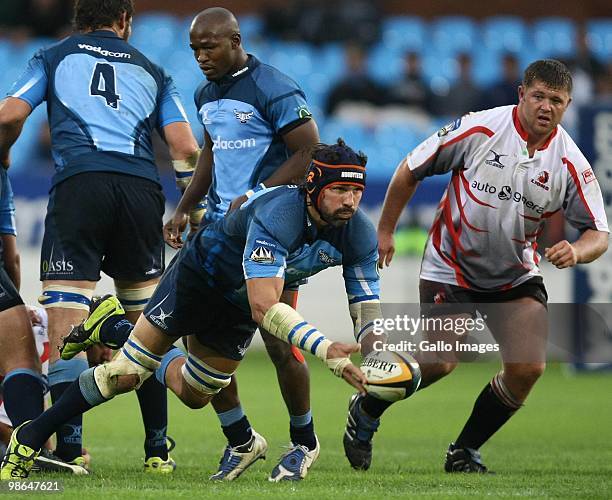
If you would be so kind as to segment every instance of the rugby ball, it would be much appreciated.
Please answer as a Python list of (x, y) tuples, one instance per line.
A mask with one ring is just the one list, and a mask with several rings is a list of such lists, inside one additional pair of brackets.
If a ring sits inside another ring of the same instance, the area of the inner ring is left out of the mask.
[(393, 402), (407, 398), (418, 389), (421, 379), (421, 373), (418, 363), (410, 353), (391, 351), (374, 351), (366, 356), (362, 361), (360, 368), (369, 382), (364, 386), (369, 394), (386, 401)]

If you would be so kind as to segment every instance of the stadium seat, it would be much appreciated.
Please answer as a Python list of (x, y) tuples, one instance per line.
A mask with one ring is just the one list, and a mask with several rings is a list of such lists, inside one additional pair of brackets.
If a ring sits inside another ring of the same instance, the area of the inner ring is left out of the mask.
[(445, 52), (455, 54), (461, 52), (471, 53), (476, 46), (480, 43), (480, 34), (473, 19), (462, 16), (444, 16), (433, 21), (430, 26), (432, 47), (439, 52)]
[(388, 48), (385, 44), (379, 43), (371, 49), (368, 55), (368, 66), (370, 75), (375, 79), (383, 83), (387, 83), (394, 80), (401, 78), (403, 70), (403, 62), (404, 52), (396, 49), (392, 50)]
[(277, 42), (268, 55), (266, 62), (282, 71), (298, 82), (313, 71), (313, 48), (309, 44), (294, 42)]
[(328, 143), (333, 142), (338, 138), (341, 137), (352, 147), (358, 149), (364, 149), (365, 145), (369, 143), (370, 135), (368, 131), (363, 125), (342, 120), (331, 118), (324, 122), (321, 128), (321, 140)]
[(133, 27), (133, 33), (130, 39), (130, 43), (140, 50), (144, 54), (158, 64), (166, 61), (167, 55), (178, 45), (184, 45), (188, 46), (188, 32), (181, 30), (181, 25), (176, 17), (163, 13), (142, 13), (136, 20)]
[(247, 45), (256, 41), (263, 35), (263, 21), (258, 15), (243, 15), (238, 17), (239, 26), (242, 38)]
[(420, 52), (426, 42), (427, 32), (426, 22), (421, 18), (413, 16), (395, 16), (386, 18), (383, 22), (382, 27), (382, 40), (385, 46), (394, 51), (413, 51)]
[(590, 47), (594, 55), (604, 63), (608, 63), (612, 58), (612, 18), (608, 18), (604, 19), (592, 19), (587, 22), (587, 34)]
[(568, 18), (556, 17), (548, 17), (535, 20), (532, 27), (533, 39), (535, 48), (541, 53), (549, 57), (573, 57), (576, 52), (576, 26), (574, 22)]
[(496, 52), (508, 52), (517, 53), (523, 50), (523, 48), (529, 45), (528, 41), (529, 37), (525, 22), (522, 18), (514, 16), (496, 16), (487, 18), (483, 22), (481, 28), (482, 39), (485, 47)]

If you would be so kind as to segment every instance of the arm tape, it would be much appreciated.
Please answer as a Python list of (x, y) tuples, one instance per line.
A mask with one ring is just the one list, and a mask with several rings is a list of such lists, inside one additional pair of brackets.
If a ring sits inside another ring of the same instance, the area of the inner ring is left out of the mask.
[(175, 172), (176, 183), (178, 188), (183, 191), (189, 185), (198, 161), (201, 151), (199, 148), (195, 153), (183, 160), (172, 160), (173, 168)]
[(305, 321), (303, 317), (296, 311), (288, 305), (283, 303), (275, 303), (266, 313), (261, 324), (262, 327), (271, 334), (302, 349), (307, 350), (325, 362), (327, 361), (327, 351), (332, 342), (330, 341), (314, 327)]
[(355, 328), (354, 332), (356, 341), (360, 342), (364, 337), (373, 332), (375, 323), (375, 320), (382, 318), (382, 314), (379, 299), (374, 299), (372, 300), (362, 301), (351, 303), (349, 305), (349, 312), (355, 323)]

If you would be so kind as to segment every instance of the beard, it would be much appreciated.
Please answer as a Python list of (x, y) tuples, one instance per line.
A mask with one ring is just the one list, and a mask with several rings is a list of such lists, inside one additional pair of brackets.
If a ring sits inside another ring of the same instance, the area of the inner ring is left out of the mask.
[(351, 219), (355, 212), (355, 210), (351, 209), (339, 209), (331, 213), (321, 213), (321, 218), (328, 224), (333, 227), (340, 227), (344, 225)]

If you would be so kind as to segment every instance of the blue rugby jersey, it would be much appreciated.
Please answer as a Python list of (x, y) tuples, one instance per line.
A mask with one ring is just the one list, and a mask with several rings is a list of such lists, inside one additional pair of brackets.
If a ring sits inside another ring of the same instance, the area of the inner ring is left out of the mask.
[(31, 59), (26, 70), (13, 86), (7, 95), (24, 100), (33, 108), (46, 101), (56, 170), (53, 180), (54, 185), (73, 175), (88, 171), (106, 171), (128, 174), (160, 182), (154, 160), (151, 135), (155, 128), (160, 129), (173, 122), (187, 122), (186, 116), (178, 93), (170, 76), (112, 31), (99, 30), (89, 33), (72, 35), (47, 48), (39, 50)]
[(233, 212), (223, 219), (203, 227), (193, 239), (182, 257), (183, 264), (205, 276), (209, 285), (219, 290), (231, 302), (245, 310), (249, 310), (245, 280), (253, 278), (278, 277), (285, 280), (285, 286), (297, 283), (329, 267), (342, 265), (346, 291), (351, 303), (379, 298), (379, 277), (377, 267), (378, 256), (376, 231), (366, 215), (360, 210), (344, 225), (338, 228), (328, 227), (318, 230), (308, 216), (304, 192), (295, 186), (280, 186), (258, 192), (238, 210)]
[(15, 213), (15, 209), (13, 197), (13, 193), (7, 172), (4, 168), (0, 167), (0, 234), (7, 234), (16, 235)]
[(250, 54), (246, 66), (232, 75), (227, 75), (217, 82), (205, 81), (197, 88), (194, 99), (200, 121), (213, 141), (213, 181), (208, 193), (207, 220), (212, 221), (223, 217), (233, 199), (267, 179), (291, 155), (282, 139), (283, 135), (311, 118), (304, 93), (293, 80), (276, 69), (261, 62)]

